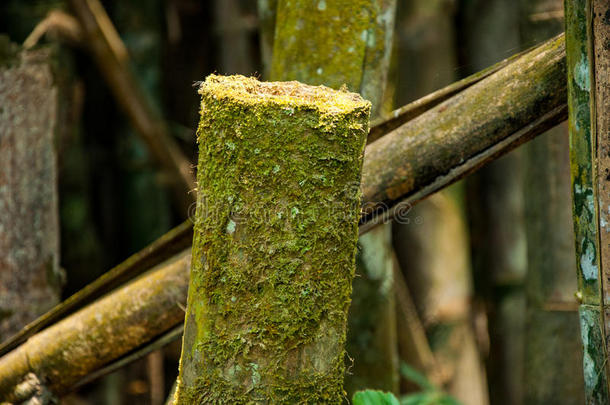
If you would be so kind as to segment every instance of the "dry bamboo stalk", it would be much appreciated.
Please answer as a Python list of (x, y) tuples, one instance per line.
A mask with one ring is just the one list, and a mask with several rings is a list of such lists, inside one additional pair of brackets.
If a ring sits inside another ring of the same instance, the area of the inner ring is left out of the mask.
[[(405, 124), (366, 148), (362, 182), (365, 205), (361, 224), (386, 216), (395, 217), (404, 208), (457, 180), (504, 153), (564, 120), (566, 116), (566, 86), (562, 79), (565, 72), (565, 56), (564, 39), (562, 35), (547, 42), (503, 69)], [(533, 83), (539, 83), (535, 91), (531, 91)], [(508, 105), (512, 112), (506, 115)]]

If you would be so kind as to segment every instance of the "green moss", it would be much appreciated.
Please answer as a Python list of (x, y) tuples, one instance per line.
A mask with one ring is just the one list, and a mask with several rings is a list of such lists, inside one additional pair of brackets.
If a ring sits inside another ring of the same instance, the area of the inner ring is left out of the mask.
[(370, 104), (354, 94), (295, 83), (263, 83), (241, 76), (211, 76), (201, 85), (202, 106), (198, 137), (200, 148), (198, 175), (199, 189), (193, 248), (193, 260), (178, 398), (178, 403), (249, 403), (261, 401), (272, 403), (339, 403), (344, 394), (342, 388), (346, 315), (350, 300), (354, 264), (360, 196), (358, 186)]
[(599, 303), (601, 288), (598, 275), (598, 230), (596, 210), (596, 200), (594, 194), (594, 176), (592, 162), (594, 154), (593, 148), (594, 142), (591, 131), (592, 120), (591, 113), (591, 102), (589, 59), (589, 36), (586, 20), (587, 1), (582, 0), (566, 3), (567, 30), (566, 35), (566, 48), (568, 72), (570, 151), (574, 222), (579, 289), (584, 303), (589, 304)]
[(314, 85), (323, 84), (336, 89), (344, 85), (352, 91), (357, 91), (372, 102), (374, 112), (378, 109), (385, 84), (390, 52), (395, 8), (395, 3), (391, 1), (349, 0), (327, 1), (321, 0), (315, 1), (285, 0), (278, 4), (271, 76), (272, 80), (295, 80)]
[[(372, 21), (374, 21), (374, 12), (370, 1), (341, 0), (332, 2), (312, 1), (280, 1), (278, 5), (271, 77), (286, 80), (298, 80), (311, 84), (323, 84), (336, 88), (345, 83), (351, 91), (360, 91), (362, 80), (363, 65)], [(326, 7), (320, 7), (320, 3), (324, 3)]]

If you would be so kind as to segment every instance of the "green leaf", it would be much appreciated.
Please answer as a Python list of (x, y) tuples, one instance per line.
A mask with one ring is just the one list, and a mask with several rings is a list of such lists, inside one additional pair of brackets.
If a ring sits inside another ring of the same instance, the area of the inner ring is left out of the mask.
[(400, 405), (398, 399), (391, 393), (386, 393), (381, 391), (375, 390), (365, 390), (363, 391), (359, 391), (354, 394), (352, 400), (352, 405)]
[(437, 388), (422, 374), (415, 369), (404, 362), (401, 362), (400, 367), (400, 372), (403, 377), (408, 380), (418, 385), (422, 390), (427, 391), (437, 391)]

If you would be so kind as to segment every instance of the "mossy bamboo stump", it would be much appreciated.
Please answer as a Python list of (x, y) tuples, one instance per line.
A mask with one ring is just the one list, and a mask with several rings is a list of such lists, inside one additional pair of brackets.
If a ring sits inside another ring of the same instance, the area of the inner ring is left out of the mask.
[(360, 175), (371, 104), (354, 93), (304, 85), (297, 82), (266, 83), (241, 76), (212, 76), (201, 85), (202, 106), (198, 137), (200, 148), (198, 172), (199, 193), (193, 245), (193, 260), (176, 403), (340, 403), (343, 397), (344, 351), (347, 311), (349, 306), (358, 232)]
[(609, 207), (609, 165), (608, 151), (610, 147), (607, 134), (610, 129), (608, 79), (610, 71), (610, 52), (607, 48), (610, 32), (608, 17), (610, 10), (607, 1), (589, 0), (565, 0), (567, 65), (568, 69), (568, 97), (573, 211), (577, 269), (580, 324), (584, 352), (583, 361), (586, 404), (606, 404), (610, 401), (607, 344), (608, 327), (607, 323), (609, 291), (610, 253), (609, 246), (610, 231), (608, 213)]

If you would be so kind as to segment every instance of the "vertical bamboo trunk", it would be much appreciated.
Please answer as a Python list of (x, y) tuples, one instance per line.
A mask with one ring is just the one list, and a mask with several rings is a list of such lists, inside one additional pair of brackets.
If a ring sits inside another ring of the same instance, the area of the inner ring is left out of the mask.
[(241, 76), (210, 76), (199, 89), (202, 96), (202, 117), (199, 129), (200, 154), (198, 171), (199, 197), (193, 246), (193, 260), (176, 403), (340, 403), (343, 396), (344, 346), (354, 264), (359, 212), (359, 183), (370, 105), (355, 94), (296, 83), (263, 83)]
[[(472, 261), (477, 295), (482, 299), (488, 320), (489, 344), (489, 353), (487, 361), (487, 372), (490, 400), (494, 404), (521, 404), (523, 393), (523, 358), (525, 315), (525, 298), (523, 286), (526, 269), (526, 247), (523, 192), (523, 151), (518, 149), (492, 163), (467, 179), (467, 190), (468, 212), (471, 228)], [(468, 74), (478, 71), (509, 56), (520, 45), (519, 30), (519, 6), (510, 0), (470, 0), (463, 3), (461, 35), (464, 43), (463, 62), (467, 67)]]
[(52, 53), (49, 48), (35, 51), (22, 51), (5, 36), (0, 36), (0, 46), (3, 57), (0, 63), (0, 187), (0, 340), (4, 340), (57, 303), (63, 277), (59, 267), (59, 238), (55, 140), (58, 108), (57, 90), (52, 73)]
[[(404, 221), (398, 221), (394, 226), (394, 244), (403, 274), (413, 294), (414, 301), (421, 316), (438, 365), (436, 375), (430, 375), (431, 379), (440, 380), (449, 392), (465, 403), (474, 404), (487, 404), (485, 379), (470, 318), (471, 313), (470, 302), (472, 291), (466, 222), (461, 208), (462, 196), (461, 185), (450, 190), (439, 193), (420, 203), (408, 212)], [(400, 21), (397, 25), (398, 57), (396, 102), (400, 105), (429, 93), (453, 81), (455, 74), (456, 58), (453, 20), (454, 12), (447, 1), (428, 2), (424, 0), (402, 4), (399, 8)], [(412, 359), (402, 358), (409, 363)]]
[[(523, 148), (525, 168), (524, 185), (526, 223), (528, 268), (525, 284), (525, 292), (527, 299), (523, 386), (524, 390), (523, 404), (553, 403), (581, 404), (585, 401), (582, 378), (574, 378), (574, 371), (583, 363), (579, 340), (577, 304), (574, 295), (577, 285), (574, 269), (574, 240), (571, 222), (570, 184), (569, 139), (566, 125), (561, 125), (540, 136)], [(563, 2), (559, 0), (522, 0), (521, 5), (521, 40), (524, 48), (543, 41), (559, 33), (563, 28), (563, 20), (557, 17), (563, 9)]]
[[(396, 0), (334, 1), (285, 1), (279, 0), (276, 12), (276, 25), (271, 75), (272, 80), (297, 80), (310, 84), (323, 84), (337, 89), (345, 84), (351, 91), (357, 91), (372, 102), (372, 117), (379, 113), (388, 70)], [(394, 300), (392, 285), (393, 269), (390, 224), (378, 228), (360, 238), (360, 252), (357, 262), (357, 276), (354, 281), (354, 299), (350, 310), (347, 349), (354, 361), (346, 380), (346, 388), (350, 396), (356, 389), (371, 388), (396, 391), (398, 382)]]
[(584, 347), (583, 360), (585, 399), (587, 404), (607, 404), (610, 400), (608, 384), (609, 383), (605, 313), (607, 295), (606, 291), (605, 262), (607, 258), (607, 194), (603, 192), (607, 186), (606, 157), (600, 158), (600, 154), (607, 154), (608, 141), (605, 137), (607, 130), (605, 103), (602, 97), (607, 96), (604, 86), (607, 79), (608, 51), (602, 48), (607, 24), (604, 19), (607, 6), (595, 0), (565, 0), (567, 66), (568, 72), (568, 97), (573, 210), (578, 286), (577, 298), (580, 302), (579, 312), (582, 343)]

